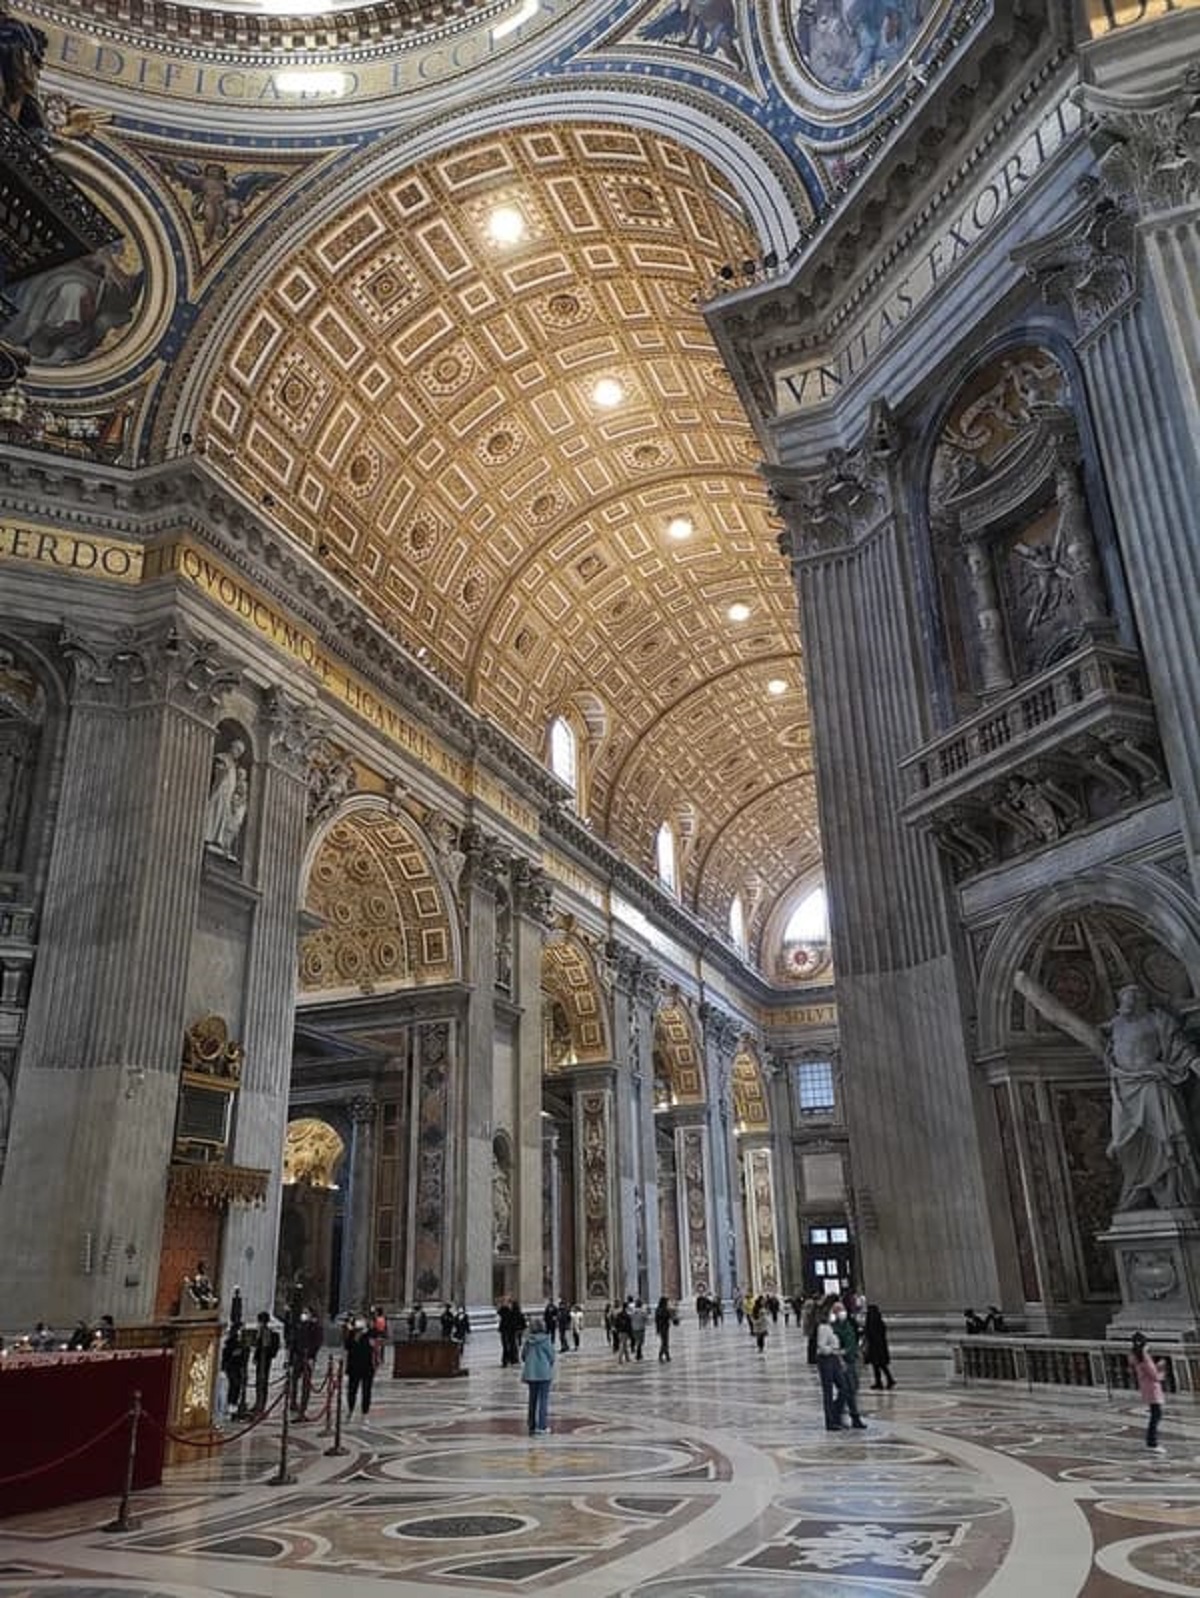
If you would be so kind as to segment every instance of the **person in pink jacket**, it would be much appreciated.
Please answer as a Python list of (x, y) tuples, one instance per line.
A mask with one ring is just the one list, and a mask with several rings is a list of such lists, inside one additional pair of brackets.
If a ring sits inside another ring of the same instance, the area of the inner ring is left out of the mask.
[(1148, 1404), (1148, 1420), (1146, 1436), (1146, 1445), (1149, 1450), (1159, 1453), (1165, 1452), (1158, 1443), (1158, 1433), (1163, 1407), (1163, 1367), (1151, 1356), (1145, 1335), (1139, 1332), (1132, 1335), (1131, 1365), (1141, 1397)]

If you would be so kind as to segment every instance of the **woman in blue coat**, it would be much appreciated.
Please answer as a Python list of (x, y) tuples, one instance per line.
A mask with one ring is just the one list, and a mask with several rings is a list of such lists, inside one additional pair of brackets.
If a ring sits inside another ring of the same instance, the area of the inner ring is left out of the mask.
[(545, 1329), (536, 1326), (527, 1333), (522, 1352), (522, 1380), (528, 1386), (528, 1430), (530, 1435), (545, 1435), (549, 1433), (548, 1414), (550, 1388), (556, 1359), (553, 1339)]

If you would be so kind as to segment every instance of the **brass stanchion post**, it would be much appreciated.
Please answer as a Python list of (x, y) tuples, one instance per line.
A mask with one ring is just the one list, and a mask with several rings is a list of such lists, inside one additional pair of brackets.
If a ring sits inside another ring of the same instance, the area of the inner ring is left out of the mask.
[(140, 1390), (135, 1389), (132, 1396), (129, 1439), (122, 1495), (115, 1519), (104, 1526), (104, 1531), (114, 1533), (135, 1530), (140, 1524), (139, 1518), (131, 1514), (130, 1506), (136, 1463), (138, 1429), (142, 1410)]
[(326, 1457), (341, 1457), (349, 1452), (341, 1443), (342, 1409), (342, 1394), (345, 1359), (338, 1359), (333, 1398), (334, 1412), (334, 1440), (332, 1446), (325, 1450)]
[(288, 1470), (288, 1456), (290, 1421), (292, 1360), (289, 1356), (284, 1392), (282, 1402), (282, 1420), (280, 1438), (280, 1456), (277, 1471), (268, 1481), (269, 1485), (290, 1485), (295, 1483), (296, 1478)]

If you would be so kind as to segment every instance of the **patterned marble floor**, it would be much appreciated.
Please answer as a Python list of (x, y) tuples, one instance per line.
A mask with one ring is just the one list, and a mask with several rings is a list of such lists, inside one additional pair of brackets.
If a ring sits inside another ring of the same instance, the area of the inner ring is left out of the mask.
[(869, 1430), (832, 1436), (822, 1429), (817, 1385), (795, 1328), (778, 1327), (762, 1357), (732, 1321), (718, 1330), (679, 1329), (672, 1362), (617, 1365), (593, 1330), (579, 1352), (560, 1356), (548, 1438), (525, 1435), (523, 1389), (515, 1372), (499, 1369), (497, 1340), (481, 1335), (469, 1348), (470, 1377), (453, 1382), (379, 1383), (369, 1422), (346, 1427), (344, 1457), (328, 1457), (316, 1423), (294, 1430), (294, 1485), (272, 1486), (279, 1436), (259, 1431), (206, 1460), (172, 1470), (162, 1488), (137, 1497), (138, 1528), (115, 1535), (104, 1531), (112, 1501), (0, 1521), (0, 1598), (275, 1598), (342, 1598), (416, 1598), (537, 1593), (538, 1598), (899, 1598), (1101, 1598), (1150, 1593), (1200, 1595), (1200, 1410), (1169, 1406), (1160, 1457), (1142, 1446), (1142, 1411), (1127, 1397), (1071, 1401), (944, 1386), (933, 1372), (898, 1366), (895, 1394), (863, 1394)]

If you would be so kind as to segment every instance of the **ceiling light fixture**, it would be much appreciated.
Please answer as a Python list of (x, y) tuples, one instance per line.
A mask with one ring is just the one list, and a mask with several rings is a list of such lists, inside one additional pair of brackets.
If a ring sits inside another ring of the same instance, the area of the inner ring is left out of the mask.
[(767, 691), (770, 695), (778, 697), (787, 692), (788, 684), (785, 679), (775, 678), (767, 682)]
[(597, 380), (592, 390), (592, 396), (594, 403), (602, 408), (609, 409), (613, 408), (620, 404), (624, 397), (624, 391), (621, 384), (615, 378), (608, 377)]
[(728, 607), (727, 614), (729, 620), (735, 622), (743, 622), (749, 619), (751, 612), (750, 606), (743, 602), (735, 602)]
[(492, 242), (498, 245), (514, 245), (524, 238), (527, 231), (526, 220), (521, 211), (515, 206), (506, 205), (496, 207), (489, 215), (487, 223), (487, 233)]
[(682, 515), (674, 517), (668, 522), (666, 532), (672, 540), (682, 541), (691, 537), (694, 531), (694, 525), (690, 517)]
[(319, 96), (339, 97), (346, 93), (348, 82), (347, 75), (339, 71), (318, 71), (286, 70), (278, 73), (275, 78), (275, 87), (283, 94), (307, 98)]

